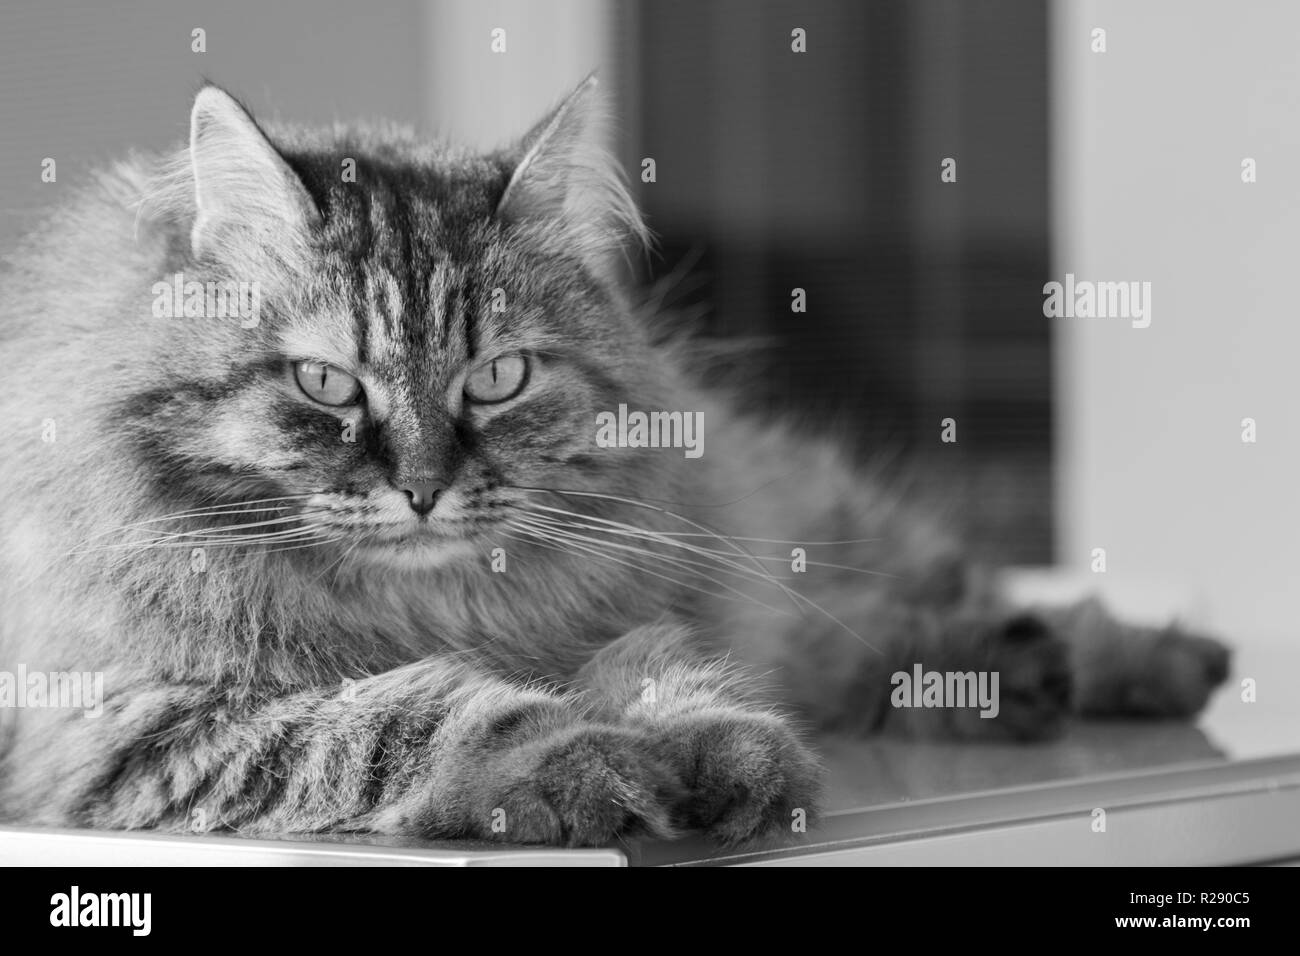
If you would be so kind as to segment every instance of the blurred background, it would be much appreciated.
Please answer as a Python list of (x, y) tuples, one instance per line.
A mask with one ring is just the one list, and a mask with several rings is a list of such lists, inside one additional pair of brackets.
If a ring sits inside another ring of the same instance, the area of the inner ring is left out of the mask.
[[(0, 245), (13, 244), (56, 191), (127, 148), (164, 148), (184, 138), (190, 98), (204, 77), (228, 87), (262, 116), (317, 122), (384, 115), (490, 149), (517, 136), (594, 68), (611, 94), (617, 121), (612, 144), (660, 241), (649, 279), (677, 273), (669, 304), (713, 333), (765, 341), (744, 371), (752, 401), (847, 435), (863, 456), (885, 452), (927, 490), (962, 501), (957, 515), (982, 555), (1018, 565), (1051, 567), (1131, 604), (1176, 609), (1249, 642), (1290, 643), (1298, 562), (1288, 539), (1299, 518), (1300, 404), (1291, 378), (1300, 341), (1289, 284), (1300, 210), (1287, 176), (1300, 157), (1297, 5), (1254, 2), (1249, 16), (1208, 0), (1105, 2), (743, 0), (514, 0), (279, 3), (61, 0), (7, 4), (0, 33)], [(1069, 272), (1085, 279), (1152, 282), (1152, 327), (1133, 330), (1125, 320), (1044, 319), (1042, 285)], [(40, 183), (42, 158), (57, 158), (58, 184)], [(1107, 549), (1106, 574), (1088, 572), (1095, 547)], [(1258, 182), (1241, 182), (1242, 158), (1258, 160)], [(1242, 418), (1257, 419), (1258, 442), (1241, 442)], [(657, 182), (640, 182), (642, 158), (656, 159)], [(807, 312), (791, 312), (791, 289), (806, 290)], [(956, 419), (958, 442), (940, 441), (945, 418)], [(1107, 30), (1107, 52), (1093, 52), (1093, 29)], [(806, 31), (806, 53), (791, 50), (794, 29)], [(192, 51), (193, 29), (205, 30), (206, 52)], [(940, 179), (947, 158), (956, 160), (956, 182)], [(504, 30), (505, 53), (492, 52), (494, 29)]]

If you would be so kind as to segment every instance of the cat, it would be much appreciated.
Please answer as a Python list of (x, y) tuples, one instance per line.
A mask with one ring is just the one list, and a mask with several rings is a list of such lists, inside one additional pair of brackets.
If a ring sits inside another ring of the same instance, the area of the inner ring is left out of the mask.
[[(52, 707), (3, 707), (3, 812), (26, 824), (275, 834), (342, 831), (572, 845), (699, 831), (726, 845), (790, 831), (792, 819), (816, 814), (823, 775), (808, 730), (1039, 740), (1058, 733), (1069, 714), (1191, 717), (1228, 673), (1228, 650), (1210, 637), (1120, 624), (1097, 601), (1035, 612), (1005, 606), (944, 524), (826, 439), (754, 415), (692, 371), (696, 342), (657, 329), (655, 301), (628, 278), (648, 232), (602, 140), (601, 100), (590, 78), (513, 146), (484, 156), (421, 141), (403, 128), (260, 126), (230, 94), (209, 84), (194, 98), (189, 146), (165, 157), (133, 156), (79, 189), (10, 257), (0, 298), (0, 354), (4, 358), (0, 670), (103, 675), (102, 714)], [(963, 707), (892, 707), (893, 673), (935, 670), (999, 675), (997, 716)], [(597, 420), (623, 407), (698, 421), (698, 456), (665, 442), (596, 442)]]

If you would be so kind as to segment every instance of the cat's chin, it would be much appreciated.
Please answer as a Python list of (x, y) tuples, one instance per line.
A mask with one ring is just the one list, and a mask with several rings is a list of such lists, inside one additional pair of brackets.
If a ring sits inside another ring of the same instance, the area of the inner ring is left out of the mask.
[(416, 533), (402, 536), (377, 538), (356, 545), (355, 556), (359, 560), (386, 567), (404, 570), (417, 570), (434, 568), (473, 559), (482, 556), (482, 549), (469, 539), (421, 533)]

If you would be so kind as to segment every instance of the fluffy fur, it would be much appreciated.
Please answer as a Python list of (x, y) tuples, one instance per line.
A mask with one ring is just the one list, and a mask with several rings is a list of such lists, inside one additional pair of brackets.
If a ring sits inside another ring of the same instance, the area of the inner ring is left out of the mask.
[[(124, 162), (70, 199), (12, 256), (0, 296), (0, 353), (4, 356), (0, 668), (105, 673), (105, 714), (96, 720), (57, 710), (4, 710), (4, 801), (10, 817), (43, 824), (278, 832), (340, 830), (588, 844), (639, 831), (664, 836), (695, 827), (730, 842), (789, 827), (792, 810), (816, 808), (818, 764), (783, 712), (822, 727), (1033, 739), (1053, 734), (1068, 711), (1190, 716), (1226, 673), (1226, 651), (1202, 637), (1122, 627), (1095, 604), (1030, 616), (1003, 609), (937, 526), (826, 443), (742, 413), (687, 372), (690, 343), (659, 341), (647, 302), (624, 278), (624, 258), (646, 233), (615, 168), (604, 155), (589, 82), (511, 149), (481, 157), (423, 143), (402, 130), (262, 128), (217, 88), (198, 94), (189, 149)], [(932, 669), (995, 669), (1002, 675), (1000, 716), (889, 708), (889, 675), (916, 662)], [(706, 451), (596, 447), (594, 416), (622, 405), (705, 414)], [(263, 309), (254, 328), (223, 317), (154, 317), (152, 287), (179, 272), (189, 281), (257, 281)], [(529, 356), (530, 376), (520, 395), (492, 406), (466, 400), (465, 377), (484, 362), (513, 353)], [(294, 381), (294, 361), (320, 360), (357, 375), (365, 399), (342, 409), (313, 402)], [(414, 514), (399, 486), (420, 479), (444, 489), (427, 519)], [(807, 548), (808, 573), (789, 574), (791, 548)]]

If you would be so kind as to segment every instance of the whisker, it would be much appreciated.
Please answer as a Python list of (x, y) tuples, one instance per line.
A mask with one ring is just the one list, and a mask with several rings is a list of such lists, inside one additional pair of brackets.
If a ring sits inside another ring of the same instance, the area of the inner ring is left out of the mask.
[[(729, 558), (727, 553), (682, 542), (669, 538), (662, 538), (657, 530), (645, 529), (603, 517), (585, 515), (545, 506), (536, 506), (547, 511), (575, 517), (587, 521), (594, 521), (614, 527), (608, 528), (587, 524), (577, 525), (573, 522), (568, 522), (569, 527), (579, 527), (611, 534), (622, 534), (656, 542), (715, 559), (715, 563), (723, 563), (730, 567), (738, 569), (746, 566)], [(772, 577), (771, 573), (761, 563), (756, 569), (763, 577)], [(518, 510), (540, 517), (532, 508), (524, 507)]]
[(294, 505), (282, 505), (264, 509), (249, 509), (250, 505), (264, 505), (278, 501), (299, 500), (313, 496), (309, 494), (303, 494), (205, 506), (153, 517), (96, 533), (85, 540), (116, 534), (146, 525), (174, 520), (201, 519), (207, 517), (219, 517), (235, 513), (243, 513), (241, 509), (254, 513), (266, 510), (287, 510)]
[[(892, 573), (840, 564), (809, 560), (805, 560), (806, 565), (834, 569), (838, 569), (868, 575), (885, 577), (893, 579), (899, 576)], [(757, 558), (762, 561), (770, 561), (786, 563), (790, 563), (792, 558), (780, 555), (772, 556), (757, 555)]]
[[(885, 539), (882, 538), (867, 538), (813, 541), (804, 541), (751, 537), (736, 535), (728, 535), (732, 540), (797, 546), (833, 546), (877, 542)], [(709, 534), (694, 532), (656, 532), (673, 537), (713, 537)]]
[(167, 536), (146, 541), (125, 542), (82, 549), (68, 552), (68, 556), (78, 556), (107, 551), (138, 551), (167, 548), (193, 548), (198, 546), (209, 547), (256, 543), (276, 543), (311, 535), (328, 527), (321, 524), (258, 534), (233, 535), (222, 538), (201, 538), (197, 540), (176, 540), (176, 535)]
[[(649, 542), (655, 542), (666, 545), (682, 546), (680, 542), (662, 539), (661, 532), (632, 528), (624, 529), (572, 522), (562, 522), (557, 526), (569, 529), (591, 530), (600, 533), (635, 538)], [(899, 576), (888, 572), (835, 563), (805, 559), (804, 564), (808, 566), (842, 570), (860, 574), (884, 577), (893, 579)], [(728, 553), (708, 548), (688, 548), (690, 553), (720, 559), (726, 559)], [(793, 560), (783, 555), (754, 555), (760, 561), (788, 564)], [(757, 572), (738, 570), (743, 566), (731, 561), (723, 561), (726, 567), (734, 569), (733, 574), (753, 574)], [(791, 577), (773, 575), (771, 579), (792, 582), (797, 580)], [(681, 559), (687, 563), (698, 566), (715, 566), (710, 564)], [(523, 512), (532, 514), (530, 509), (522, 508)]]
[[(667, 563), (684, 570), (689, 566), (701, 568), (717, 569), (716, 564), (662, 553), (650, 549), (612, 542), (576, 533), (572, 528), (553, 521), (540, 521), (529, 519), (542, 529), (604, 547), (627, 551)], [(735, 570), (725, 567), (721, 569), (753, 581), (758, 573), (741, 565), (734, 565)], [(761, 581), (766, 579), (760, 576)]]
[[(331, 585), (337, 584), (339, 575), (347, 558), (354, 552), (364, 539), (357, 535), (352, 544), (343, 550), (337, 559), (329, 564), (322, 572), (315, 577), (312, 581), (318, 581), (333, 568), (334, 576)], [(344, 540), (348, 535), (344, 534), (334, 540)]]
[(740, 596), (736, 597), (716, 593), (635, 563), (577, 545), (566, 548), (542, 536), (537, 532), (511, 524), (529, 536), (522, 538), (516, 535), (505, 534), (507, 538), (526, 542), (574, 556), (580, 551), (601, 559), (613, 562), (666, 581), (675, 585), (713, 597), (731, 600), (751, 601), (778, 615), (791, 616), (788, 612), (783, 612), (764, 604), (751, 596), (730, 587), (723, 582), (715, 582)]
[[(753, 572), (736, 565), (737, 570), (730, 571), (747, 580), (773, 584), (788, 594), (796, 607), (806, 606), (815, 609), (830, 620), (846, 630), (857, 639), (873, 650), (877, 650), (871, 644), (824, 609), (804, 595), (780, 584), (780, 580), (766, 575), (755, 577)], [(774, 613), (788, 615), (759, 600), (752, 595), (741, 591), (707, 574), (700, 574), (710, 581)], [(685, 559), (673, 559), (666, 555), (642, 549), (631, 549), (637, 552), (670, 563), (681, 569), (683, 564), (708, 567), (713, 566)], [(570, 533), (571, 538), (575, 537), (581, 540), (609, 547), (620, 547), (610, 542), (606, 542)], [(633, 564), (629, 566), (648, 571), (642, 566)], [(554, 526), (549, 529), (555, 534)], [(607, 553), (603, 557), (611, 557)]]
[[(607, 500), (626, 504), (661, 513), (685, 522), (704, 532), (709, 532), (724, 544), (729, 544), (752, 560), (767, 575), (766, 569), (753, 553), (736, 543), (718, 530), (657, 506), (631, 498), (594, 492), (521, 486), (509, 486), (518, 491), (556, 494)], [(768, 576), (768, 580), (781, 590), (796, 607), (804, 606), (814, 610), (852, 636), (866, 647), (883, 656), (882, 652), (837, 617), (817, 603), (792, 589), (773, 576)]]
[(282, 548), (269, 549), (261, 553), (271, 554), (307, 548), (329, 543), (333, 543), (344, 539), (345, 536), (334, 536), (330, 537), (326, 537), (300, 544)]
[[(577, 526), (607, 533), (641, 537), (650, 540), (658, 540), (682, 537), (715, 537), (708, 534), (684, 532), (663, 532), (658, 530), (644, 529), (603, 518), (544, 506), (535, 506), (548, 511), (619, 526), (607, 529), (592, 525), (581, 525)], [(735, 540), (741, 540), (802, 546), (822, 546), (870, 541), (881, 539), (862, 539), (827, 542), (796, 542), (773, 539), (751, 538), (728, 535)], [(864, 574), (894, 578), (898, 577), (892, 573), (840, 564), (808, 560), (806, 565), (844, 570)], [(757, 560), (788, 563), (792, 558), (780, 555), (753, 555)], [(724, 557), (724, 552), (706, 548), (691, 548), (696, 553)], [(667, 540), (661, 543), (683, 546), (678, 542)], [(521, 511), (534, 513), (530, 507), (522, 507)]]
[(224, 534), (230, 532), (253, 528), (270, 526), (319, 517), (327, 513), (323, 511), (296, 513), (262, 521), (233, 525), (225, 525), (212, 528), (181, 532), (169, 532), (163, 531), (158, 533), (171, 537), (200, 536), (215, 534)]
[[(642, 502), (636, 499), (599, 493), (554, 489), (543, 489), (512, 486), (521, 490), (539, 492), (547, 492), (608, 500), (632, 505), (663, 514), (684, 522), (699, 530), (710, 534), (742, 555), (750, 558), (754, 564), (786, 597), (791, 603), (798, 607), (800, 599), (806, 600), (776, 578), (766, 568), (748, 549), (733, 541), (717, 529), (656, 506)], [(865, 644), (867, 642), (849, 628), (844, 628)]]
[(517, 490), (557, 494), (608, 500), (643, 508), (660, 513), (686, 523), (700, 531), (711, 533), (719, 540), (730, 545), (740, 553), (753, 559), (754, 557), (748, 550), (731, 540), (723, 533), (703, 523), (692, 520), (669, 510), (637, 499), (592, 492), (563, 489), (551, 489), (510, 486)]
[[(635, 499), (629, 502), (645, 506), (649, 504), (666, 505), (688, 508), (723, 508), (732, 506), (746, 500), (764, 489), (787, 479), (807, 469), (797, 468), (790, 472), (772, 479), (735, 498), (720, 502), (687, 502), (664, 499), (649, 498)], [(534, 488), (522, 486), (508, 486), (516, 490), (531, 491), (543, 491), (559, 494), (587, 494), (597, 497), (602, 496), (593, 492), (581, 492), (569, 489)]]

